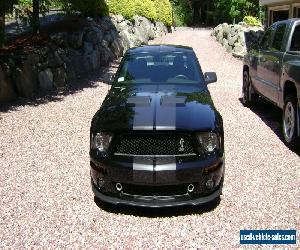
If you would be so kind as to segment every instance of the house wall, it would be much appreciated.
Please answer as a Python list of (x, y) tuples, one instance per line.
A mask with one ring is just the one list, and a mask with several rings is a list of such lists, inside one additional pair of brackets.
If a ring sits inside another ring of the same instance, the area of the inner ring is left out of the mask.
[(261, 0), (260, 3), (262, 5), (267, 7), (267, 21), (266, 26), (270, 26), (273, 22), (273, 16), (274, 12), (284, 10), (288, 10), (289, 12), (289, 18), (293, 18), (299, 16), (300, 10), (300, 0), (291, 0), (293, 1), (285, 0), (286, 1), (278, 0)]

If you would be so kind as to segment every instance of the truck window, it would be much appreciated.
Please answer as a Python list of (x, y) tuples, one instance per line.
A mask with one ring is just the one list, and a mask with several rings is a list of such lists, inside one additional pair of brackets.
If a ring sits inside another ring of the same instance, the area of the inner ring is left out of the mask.
[(271, 47), (273, 51), (274, 50), (281, 51), (282, 44), (286, 28), (286, 24), (284, 23), (277, 25), (277, 28), (274, 36), (273, 43)]
[(271, 27), (267, 29), (261, 41), (260, 46), (261, 49), (266, 50), (270, 49), (270, 46), (274, 30), (274, 28), (272, 25)]
[(297, 27), (296, 25), (294, 32), (291, 43), (290, 50), (291, 51), (300, 51), (300, 25), (298, 25)]

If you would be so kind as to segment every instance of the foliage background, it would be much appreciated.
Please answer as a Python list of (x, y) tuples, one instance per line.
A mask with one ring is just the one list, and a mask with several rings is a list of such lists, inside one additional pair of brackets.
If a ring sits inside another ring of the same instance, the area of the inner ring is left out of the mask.
[(171, 0), (173, 9), (173, 13), (174, 23), (176, 26), (187, 26), (191, 24), (193, 19), (193, 11), (188, 2), (189, 1), (183, 0)]
[(123, 1), (117, 0), (106, 0), (108, 7), (110, 12), (114, 14), (120, 14), (127, 18), (127, 19), (132, 20), (134, 15), (138, 15), (146, 17), (151, 20), (161, 21), (167, 25), (172, 25), (172, 8), (171, 4), (169, 0), (121, 0)]

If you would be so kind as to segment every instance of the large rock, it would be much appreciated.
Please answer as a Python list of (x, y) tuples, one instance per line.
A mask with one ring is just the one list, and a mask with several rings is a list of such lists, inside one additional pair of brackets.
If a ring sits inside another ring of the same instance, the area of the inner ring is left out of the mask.
[(168, 31), (165, 25), (161, 22), (155, 22), (155, 24), (154, 31), (156, 39), (158, 37), (159, 37), (163, 36), (168, 33)]
[(69, 36), (69, 37), (68, 41), (70, 46), (71, 47), (75, 49), (76, 49), (80, 48), (83, 44), (83, 40), (84, 32), (82, 31), (78, 31), (73, 33)]
[(130, 48), (137, 46), (138, 46), (138, 44), (134, 35), (134, 34), (129, 32), (129, 30), (125, 30), (121, 32), (120, 32), (119, 36), (123, 39), (123, 43), (127, 45)]
[(39, 80), (39, 83), (40, 89), (45, 90), (52, 90), (53, 88), (53, 74), (51, 70), (49, 68), (45, 70), (40, 72), (38, 76)]
[(124, 21), (120, 23), (115, 23), (116, 30), (119, 32), (123, 32), (121, 31), (128, 29), (128, 25), (127, 22)]
[(26, 97), (32, 97), (33, 94), (37, 91), (38, 87), (38, 78), (37, 69), (35, 65), (36, 64), (38, 60), (38, 56), (33, 55), (29, 55), (27, 59), (23, 64), (22, 66), (16, 69), (16, 85), (19, 96)]
[(100, 51), (96, 50), (92, 50), (94, 51), (88, 56), (89, 66), (89, 71), (93, 71), (99, 68), (101, 63), (100, 58), (101, 60), (100, 55)]
[(238, 57), (243, 57), (249, 47), (253, 46), (258, 43), (260, 36), (259, 34), (263, 33), (261, 27), (248, 27), (241, 23), (237, 25), (228, 25), (227, 23), (223, 23), (214, 28), (211, 34), (213, 36), (217, 39), (216, 40), (224, 46), (228, 52), (233, 53), (234, 56), (238, 55)]
[(11, 82), (6, 75), (2, 69), (1, 65), (0, 67), (0, 102), (6, 102), (11, 101), (15, 99), (16, 99), (16, 94), (14, 90)]
[(149, 37), (146, 35), (148, 34), (142, 33), (139, 31), (141, 30), (136, 27), (134, 27), (134, 31), (133, 35), (134, 41), (134, 46), (138, 46), (147, 44), (149, 40)]
[(115, 27), (110, 17), (106, 16), (103, 16), (100, 20), (99, 25), (100, 25), (102, 30), (106, 32), (107, 31), (111, 31), (109, 30), (115, 29)]
[(51, 40), (57, 45), (61, 47), (68, 47), (68, 33), (64, 32), (62, 32), (60, 33), (52, 34), (50, 37)]
[(101, 43), (102, 40), (104, 35), (102, 29), (101, 31), (100, 27), (92, 26), (92, 27), (88, 29), (84, 39), (87, 42), (89, 42), (95, 45)]
[(113, 20), (116, 20), (117, 23), (122, 23), (122, 22), (127, 20), (121, 15), (119, 14), (112, 17)]
[(121, 39), (116, 39), (112, 42), (111, 47), (112, 51), (116, 57), (119, 57), (123, 55), (123, 50), (124, 50), (123, 46), (122, 41)]
[(147, 40), (147, 41), (151, 39), (151, 40), (155, 38), (154, 30), (152, 29), (151, 24), (151, 23), (147, 18), (139, 16), (134, 16), (134, 25), (138, 30), (139, 32), (145, 36), (145, 40)]
[(58, 51), (54, 51), (53, 53), (49, 53), (47, 61), (48, 61), (48, 66), (51, 67), (57, 67), (62, 66), (64, 62), (60, 55)]
[(54, 86), (58, 88), (62, 88), (66, 86), (66, 81), (67, 77), (65, 69), (62, 67), (58, 68), (52, 69), (53, 73), (53, 80)]
[(230, 37), (229, 36), (228, 43), (231, 47), (232, 46), (237, 42), (239, 37), (237, 36), (239, 35), (235, 35)]
[(101, 49), (101, 66), (106, 66), (112, 61), (116, 58), (113, 53), (109, 48), (103, 47)]
[(90, 54), (93, 50), (93, 44), (89, 42), (84, 42), (84, 47), (83, 45), (84, 50), (84, 54)]

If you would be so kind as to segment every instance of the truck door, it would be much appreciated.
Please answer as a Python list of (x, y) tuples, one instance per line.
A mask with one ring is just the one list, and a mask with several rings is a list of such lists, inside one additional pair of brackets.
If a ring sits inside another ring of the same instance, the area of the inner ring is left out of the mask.
[(258, 61), (257, 76), (261, 86), (260, 93), (273, 102), (278, 103), (279, 94), (280, 86), (281, 70), (282, 60), (285, 52), (285, 48), (283, 45), (283, 41), (285, 36), (286, 28), (287, 27), (286, 23), (281, 23), (275, 24), (270, 28), (270, 37), (268, 41), (265, 41), (265, 44), (262, 44)]

